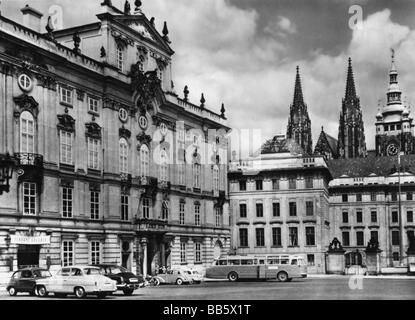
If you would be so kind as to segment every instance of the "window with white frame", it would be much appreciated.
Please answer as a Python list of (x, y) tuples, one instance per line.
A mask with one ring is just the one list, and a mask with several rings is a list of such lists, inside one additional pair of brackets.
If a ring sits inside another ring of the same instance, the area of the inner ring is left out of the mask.
[(185, 242), (181, 242), (180, 245), (180, 259), (181, 263), (186, 263), (186, 244)]
[(222, 211), (220, 207), (216, 207), (215, 209), (216, 227), (222, 227), (223, 220), (222, 217)]
[(96, 265), (100, 264), (101, 260), (101, 245), (100, 241), (91, 241), (90, 244), (90, 262), (92, 265)]
[(169, 205), (168, 201), (163, 201), (162, 206), (162, 220), (168, 220), (169, 218)]
[(121, 220), (124, 221), (128, 221), (129, 219), (129, 196), (127, 195), (121, 195)]
[(185, 173), (186, 169), (186, 164), (184, 163), (180, 163), (176, 166), (178, 166), (178, 182), (180, 186), (185, 186), (186, 184), (186, 177)]
[(72, 105), (73, 101), (73, 96), (72, 98), (73, 92), (73, 90), (72, 89), (61, 86), (60, 89), (60, 101), (67, 104)]
[(36, 184), (31, 182), (24, 182), (22, 186), (23, 190), (23, 213), (26, 215), (35, 215), (36, 213), (36, 203), (37, 205), (36, 196)]
[(179, 223), (180, 225), (184, 225), (185, 223), (185, 204), (184, 202), (180, 202), (179, 207)]
[(169, 181), (168, 174), (168, 159), (167, 152), (164, 150), (163, 149), (160, 153), (160, 180), (163, 181)]
[(219, 191), (219, 169), (217, 165), (216, 164), (213, 168), (213, 190), (215, 191)]
[(62, 187), (62, 216), (65, 218), (72, 218), (73, 204), (73, 188), (69, 187)]
[(117, 68), (122, 72), (124, 68), (124, 49), (119, 45), (117, 45)]
[(140, 149), (140, 170), (141, 176), (149, 176), (149, 156), (150, 158), (149, 152), (149, 148), (146, 146), (148, 145), (143, 144)]
[(148, 198), (143, 198), (142, 203), (142, 210), (143, 218), (148, 219), (150, 218), (150, 199)]
[(128, 154), (129, 150), (128, 144), (125, 138), (121, 138), (119, 142), (119, 167), (120, 173), (127, 174), (128, 172)]
[(100, 142), (98, 139), (88, 138), (88, 168), (91, 169), (98, 170), (99, 168), (99, 150)]
[(66, 240), (62, 242), (62, 267), (74, 265), (74, 243), (75, 242)]
[(201, 183), (200, 179), (201, 175), (201, 165), (196, 163), (196, 164), (193, 165), (193, 187), (197, 189), (200, 189)]
[(200, 204), (196, 204), (194, 205), (195, 217), (195, 224), (196, 226), (200, 226), (201, 225), (200, 208)]
[(196, 242), (195, 245), (195, 262), (198, 263), (202, 262), (201, 257), (201, 243)]
[(99, 207), (100, 193), (97, 191), (90, 191), (90, 218), (93, 220), (98, 220), (99, 218)]
[(95, 98), (91, 97), (88, 97), (88, 111), (97, 114), (99, 111), (99, 100)]
[(72, 142), (72, 132), (62, 131), (60, 133), (60, 163), (70, 165), (74, 164), (73, 163), (73, 158), (72, 153), (73, 155), (72, 149), (73, 151)]
[(30, 112), (26, 111), (25, 111), (21, 113), (20, 118), (20, 152), (23, 153), (34, 153), (35, 147), (34, 143), (35, 139), (35, 124), (33, 116)]

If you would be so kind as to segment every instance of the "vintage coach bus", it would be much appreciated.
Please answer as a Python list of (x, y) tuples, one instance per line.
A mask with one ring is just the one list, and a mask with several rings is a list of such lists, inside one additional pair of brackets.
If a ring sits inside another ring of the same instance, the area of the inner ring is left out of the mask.
[(239, 279), (277, 279), (282, 282), (290, 281), (294, 278), (303, 278), (307, 277), (307, 267), (305, 261), (301, 256), (291, 255), (245, 255), (223, 256), (213, 262), (211, 266), (206, 269), (206, 278), (217, 279), (224, 279), (226, 278), (233, 283)]

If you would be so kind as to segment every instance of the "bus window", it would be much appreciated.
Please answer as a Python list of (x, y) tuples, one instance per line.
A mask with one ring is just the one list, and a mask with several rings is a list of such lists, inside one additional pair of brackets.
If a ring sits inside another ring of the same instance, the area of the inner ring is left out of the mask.
[(289, 258), (287, 257), (282, 257), (280, 261), (280, 264), (289, 264)]
[(260, 259), (259, 261), (259, 265), (264, 265), (265, 264), (265, 260), (264, 259)]
[(297, 265), (297, 259), (292, 259), (291, 261), (291, 265)]
[(228, 260), (228, 264), (231, 265), (240, 265), (240, 260)]
[(267, 264), (271, 264), (275, 265), (280, 263), (280, 259), (278, 258), (268, 258), (267, 263)]
[(218, 263), (219, 261), (219, 265), (223, 266), (227, 265), (227, 260), (219, 260)]
[(242, 259), (241, 261), (241, 265), (252, 265), (254, 264), (252, 259)]

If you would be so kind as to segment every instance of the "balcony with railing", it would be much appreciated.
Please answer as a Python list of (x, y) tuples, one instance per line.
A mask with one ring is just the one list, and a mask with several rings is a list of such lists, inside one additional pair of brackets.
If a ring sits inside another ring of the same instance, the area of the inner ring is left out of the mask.
[(155, 219), (139, 218), (135, 218), (134, 221), (135, 228), (136, 232), (145, 233), (163, 233), (167, 232), (167, 226), (168, 222), (165, 220)]
[(14, 158), (15, 156), (16, 162), (16, 173), (18, 177), (18, 182), (24, 181), (28, 181), (35, 182), (42, 185), (43, 179), (43, 171), (44, 165), (43, 156), (38, 154), (30, 153), (15, 153)]

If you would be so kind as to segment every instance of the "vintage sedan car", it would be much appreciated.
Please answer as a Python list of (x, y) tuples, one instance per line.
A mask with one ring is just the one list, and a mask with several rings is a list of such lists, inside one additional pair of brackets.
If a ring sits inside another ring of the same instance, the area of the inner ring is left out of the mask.
[(188, 276), (188, 274), (181, 270), (168, 270), (164, 273), (160, 273), (153, 277), (153, 281), (155, 285), (166, 284), (174, 284), (181, 285), (185, 283), (190, 284), (192, 283), (192, 279)]
[(192, 280), (192, 283), (195, 283), (200, 284), (204, 279), (203, 275), (198, 271), (194, 269), (183, 269), (182, 271), (186, 273), (188, 277)]
[(52, 276), (48, 270), (39, 268), (25, 268), (14, 272), (7, 286), (7, 290), (10, 296), (14, 296), (18, 293), (22, 293), (23, 292), (28, 293), (32, 295), (36, 295), (36, 280), (43, 279), (47, 278)]
[(107, 265), (102, 264), (94, 266), (101, 268), (101, 273), (111, 279), (116, 281), (116, 285), (118, 290), (122, 291), (126, 295), (132, 295), (134, 291), (140, 287), (144, 282), (143, 276), (137, 276), (123, 267), (115, 265)]
[(36, 291), (38, 296), (45, 297), (50, 293), (54, 293), (58, 297), (65, 297), (70, 294), (74, 294), (78, 298), (83, 298), (87, 295), (95, 295), (99, 298), (104, 298), (117, 290), (116, 281), (110, 279), (102, 274), (100, 268), (88, 266), (68, 266), (60, 269), (57, 274), (49, 278), (43, 279), (36, 281)]

